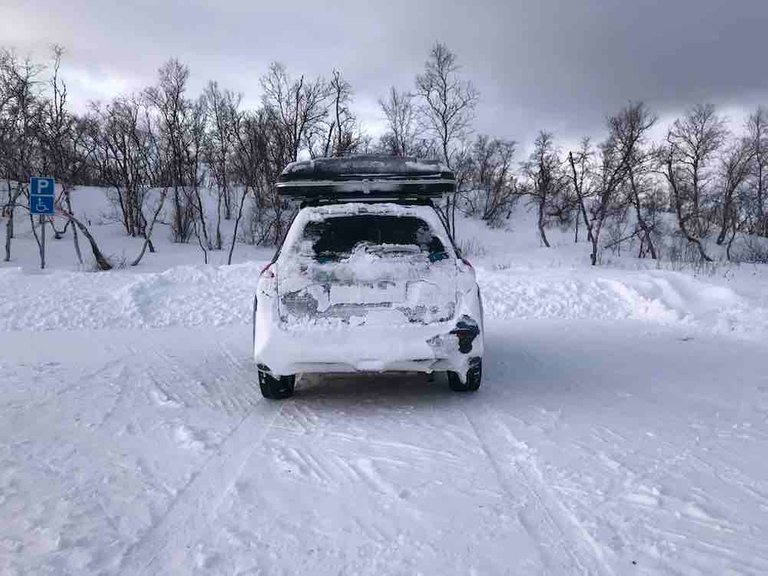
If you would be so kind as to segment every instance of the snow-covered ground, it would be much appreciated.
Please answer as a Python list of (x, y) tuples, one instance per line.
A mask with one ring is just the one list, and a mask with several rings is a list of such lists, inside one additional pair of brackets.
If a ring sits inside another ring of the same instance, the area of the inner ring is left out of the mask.
[[(553, 232), (554, 248), (539, 248), (530, 219), (518, 213), (507, 230), (488, 230), (479, 222), (461, 221), (461, 242), (470, 248), (483, 292), (487, 320), (484, 386), (474, 395), (452, 394), (442, 376), (307, 376), (298, 380), (296, 397), (280, 403), (261, 400), (250, 355), (251, 304), (257, 276), (270, 251), (238, 245), (235, 266), (204, 265), (197, 246), (172, 246), (158, 234), (158, 250), (137, 268), (103, 273), (78, 272), (69, 240), (51, 241), (50, 270), (36, 271), (34, 240), (23, 227), (15, 244), (16, 262), (0, 265), (0, 574), (766, 574), (768, 565), (768, 267), (721, 267), (707, 275), (669, 271), (626, 257), (595, 269), (586, 265), (587, 248)], [(107, 254), (132, 256), (141, 242), (121, 237), (119, 227), (105, 222), (93, 227)]]

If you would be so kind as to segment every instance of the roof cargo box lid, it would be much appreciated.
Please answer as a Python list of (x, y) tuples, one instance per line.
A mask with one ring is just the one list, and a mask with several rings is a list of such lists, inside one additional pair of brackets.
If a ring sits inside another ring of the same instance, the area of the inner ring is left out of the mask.
[(277, 188), (280, 195), (304, 200), (343, 199), (351, 200), (366, 199), (433, 198), (455, 191), (455, 175), (442, 163), (432, 160), (423, 160), (410, 157), (370, 156), (355, 156), (340, 158), (326, 158), (290, 163), (278, 178)]

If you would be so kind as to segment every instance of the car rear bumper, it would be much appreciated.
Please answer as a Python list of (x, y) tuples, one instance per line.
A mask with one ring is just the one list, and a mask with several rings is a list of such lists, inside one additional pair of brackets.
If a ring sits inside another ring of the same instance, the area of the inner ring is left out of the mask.
[(469, 366), (470, 358), (483, 357), (483, 330), (476, 324), (469, 348), (466, 333), (457, 333), (457, 321), (425, 325), (419, 324), (400, 326), (342, 326), (330, 328), (308, 327), (299, 328), (274, 325), (262, 329), (257, 326), (254, 342), (254, 357), (259, 368), (278, 376), (303, 373), (362, 372), (414, 371), (427, 373), (446, 370), (465, 374)]

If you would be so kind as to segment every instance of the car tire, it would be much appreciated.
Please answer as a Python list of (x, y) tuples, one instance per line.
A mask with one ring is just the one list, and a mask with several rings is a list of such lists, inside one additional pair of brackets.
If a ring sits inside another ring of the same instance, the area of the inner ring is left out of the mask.
[(449, 386), (453, 391), (460, 392), (466, 392), (478, 390), (481, 384), (482, 378), (482, 358), (474, 358), (470, 360), (470, 366), (467, 372), (465, 382), (462, 382), (458, 373), (450, 371), (447, 373)]
[(258, 370), (258, 378), (261, 391), (264, 398), (276, 400), (285, 399), (290, 397), (294, 394), (296, 375), (275, 377), (264, 371)]

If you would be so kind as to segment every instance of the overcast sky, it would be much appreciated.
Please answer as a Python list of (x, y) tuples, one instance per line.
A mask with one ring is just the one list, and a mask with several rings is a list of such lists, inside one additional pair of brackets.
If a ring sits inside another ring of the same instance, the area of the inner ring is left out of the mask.
[(357, 110), (373, 133), (381, 129), (381, 116), (376, 103), (390, 85), (410, 89), (434, 41), (444, 42), (457, 54), (464, 75), (475, 83), (481, 93), (475, 129), (526, 143), (541, 129), (553, 131), (563, 140), (598, 134), (605, 116), (632, 100), (644, 100), (665, 120), (696, 102), (714, 102), (739, 126), (742, 113), (760, 103), (768, 105), (768, 0), (476, 0), (472, 1), (426, 0), (367, 2), (361, 1), (243, 0), (0, 0), (0, 44), (43, 59), (50, 44), (59, 43), (67, 49), (65, 71), (75, 105), (141, 88), (153, 82), (158, 66), (175, 56), (190, 66), (194, 91), (210, 79), (243, 94), (249, 104), (259, 101), (259, 78), (272, 60), (283, 62), (292, 74), (328, 74), (336, 66), (354, 86)]

